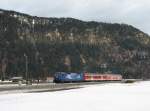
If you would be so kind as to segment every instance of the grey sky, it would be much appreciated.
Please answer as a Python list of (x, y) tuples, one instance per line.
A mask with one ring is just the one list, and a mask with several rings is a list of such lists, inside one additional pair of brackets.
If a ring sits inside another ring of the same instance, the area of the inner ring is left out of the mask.
[(149, 23), (150, 17), (150, 0), (0, 0), (0, 8), (9, 10), (13, 10), (25, 13), (32, 15), (47, 17), (72, 17), (84, 20), (93, 20), (105, 22), (118, 23), (125, 23), (130, 24), (136, 27), (145, 32), (150, 34), (150, 21)]

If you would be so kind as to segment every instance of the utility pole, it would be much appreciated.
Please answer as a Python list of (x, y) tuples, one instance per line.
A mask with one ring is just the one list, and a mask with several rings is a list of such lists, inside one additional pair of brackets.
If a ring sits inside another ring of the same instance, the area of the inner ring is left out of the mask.
[(39, 64), (39, 58), (40, 54), (36, 44), (36, 40), (37, 40), (35, 33), (35, 19), (33, 19), (32, 22), (32, 31), (33, 39), (33, 43), (35, 50), (35, 68), (36, 66), (35, 71), (36, 75), (37, 73), (38, 79), (38, 83), (39, 81), (39, 75), (40, 71), (39, 73), (40, 68), (39, 70), (39, 66), (40, 62)]
[(25, 70), (26, 68), (25, 72), (26, 82), (27, 85), (28, 83), (28, 57), (25, 53), (24, 55), (25, 59)]
[(8, 59), (7, 61), (6, 55), (2, 60), (2, 68), (1, 66), (2, 70), (2, 78), (1, 78), (3, 82), (5, 79), (6, 71), (7, 65)]

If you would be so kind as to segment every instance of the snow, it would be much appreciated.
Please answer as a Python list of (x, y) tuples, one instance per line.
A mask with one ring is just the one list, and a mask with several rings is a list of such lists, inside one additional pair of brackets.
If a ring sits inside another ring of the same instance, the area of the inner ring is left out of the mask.
[(86, 86), (83, 88), (70, 90), (53, 92), (35, 93), (29, 93), (9, 94), (4, 94), (0, 95), (0, 110), (3, 111), (150, 111), (150, 101), (149, 103), (150, 97), (150, 81), (147, 81), (143, 82), (139, 82), (131, 84), (112, 83), (110, 84), (92, 85)]

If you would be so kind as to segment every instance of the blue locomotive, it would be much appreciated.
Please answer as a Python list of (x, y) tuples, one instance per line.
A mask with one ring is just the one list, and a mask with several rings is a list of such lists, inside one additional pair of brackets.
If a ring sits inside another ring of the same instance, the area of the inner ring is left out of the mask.
[(57, 83), (70, 82), (82, 82), (84, 80), (84, 76), (83, 73), (71, 73), (61, 72), (57, 72), (56, 74), (55, 72), (54, 78), (54, 82)]

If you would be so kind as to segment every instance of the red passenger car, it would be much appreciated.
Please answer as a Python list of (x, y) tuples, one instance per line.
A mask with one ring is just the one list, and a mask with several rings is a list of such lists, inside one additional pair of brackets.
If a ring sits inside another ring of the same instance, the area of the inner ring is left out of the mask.
[(117, 81), (122, 80), (122, 76), (118, 74), (106, 74), (92, 73), (84, 73), (84, 80), (87, 81)]

